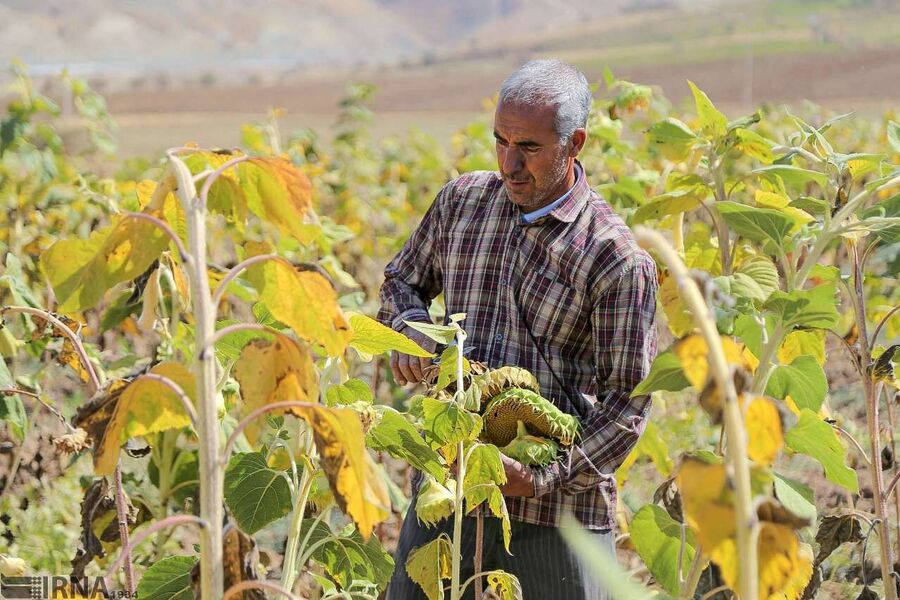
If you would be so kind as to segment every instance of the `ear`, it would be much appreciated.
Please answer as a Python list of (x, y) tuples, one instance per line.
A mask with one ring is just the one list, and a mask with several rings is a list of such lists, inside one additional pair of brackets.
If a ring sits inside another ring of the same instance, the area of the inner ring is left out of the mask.
[(569, 157), (577, 157), (580, 152), (583, 148), (585, 144), (587, 136), (585, 128), (577, 128), (572, 134), (569, 141)]

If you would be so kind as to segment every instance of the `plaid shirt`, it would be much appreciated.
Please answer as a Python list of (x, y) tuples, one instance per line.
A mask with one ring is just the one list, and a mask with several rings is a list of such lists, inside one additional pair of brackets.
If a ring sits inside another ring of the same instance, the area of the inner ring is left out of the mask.
[(428, 310), (431, 300), (443, 291), (447, 314), (466, 313), (467, 346), (475, 346), (469, 357), (495, 367), (515, 364), (536, 374), (542, 395), (580, 420), (580, 437), (558, 460), (545, 468), (533, 468), (536, 494), (533, 498), (507, 497), (507, 508), (512, 519), (540, 525), (557, 526), (563, 513), (570, 512), (589, 529), (613, 529), (617, 491), (614, 472), (634, 446), (643, 430), (650, 403), (648, 396), (630, 398), (630, 392), (647, 374), (657, 346), (655, 321), (657, 280), (655, 261), (637, 245), (625, 224), (589, 185), (583, 175), (567, 198), (548, 215), (528, 225), (522, 221), (520, 209), (509, 200), (498, 172), (467, 172), (444, 186), (401, 251), (386, 267), (378, 320), (400, 331), (404, 320), (430, 322)]

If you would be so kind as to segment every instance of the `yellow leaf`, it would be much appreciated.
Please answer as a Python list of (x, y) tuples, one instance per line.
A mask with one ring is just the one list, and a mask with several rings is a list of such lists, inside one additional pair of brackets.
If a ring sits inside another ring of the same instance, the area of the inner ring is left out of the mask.
[(675, 278), (667, 275), (658, 288), (659, 302), (663, 309), (666, 315), (669, 328), (676, 337), (681, 337), (691, 332), (694, 327), (693, 319), (678, 291)]
[(754, 195), (756, 203), (759, 206), (765, 208), (781, 209), (788, 206), (791, 200), (786, 196), (782, 194), (763, 190), (756, 190)]
[[(342, 355), (354, 332), (337, 303), (337, 294), (328, 279), (314, 268), (303, 266), (294, 268), (282, 261), (269, 260), (259, 264), (254, 265), (247, 270), (247, 278), (259, 292), (259, 299), (267, 307), (274, 318), (292, 328), (297, 336), (312, 343), (321, 344), (330, 356)], [(248, 244), (247, 257), (265, 253), (265, 247), (258, 244)]]
[[(234, 376), (240, 385), (242, 398), (241, 413), (242, 418), (262, 406), (283, 401), (317, 402), (319, 394), (317, 374), (314, 363), (309, 351), (290, 338), (279, 334), (275, 340), (257, 339), (250, 341), (242, 350), (234, 366)], [(250, 423), (244, 431), (249, 442), (253, 445), (257, 443), (261, 427), (266, 418), (262, 416)]]
[[(134, 279), (145, 272), (167, 246), (169, 239), (163, 231), (148, 221), (130, 218), (114, 217), (111, 225), (94, 231), (88, 239), (67, 239), (58, 241), (41, 254), (40, 265), (60, 302), (58, 310), (63, 313), (78, 312), (95, 306), (102, 298), (105, 292), (116, 284)], [(159, 186), (145, 212), (159, 218), (164, 218), (161, 210), (163, 201), (168, 191), (166, 182)]]
[[(115, 381), (108, 387), (106, 396), (99, 401), (96, 407), (80, 410), (75, 420), (75, 425), (86, 430), (94, 441), (94, 465), (96, 475), (107, 475), (112, 474), (118, 461), (120, 448), (129, 439), (167, 430), (188, 427), (191, 423), (180, 398), (167, 386), (157, 381), (139, 376), (131, 382)], [(181, 387), (190, 399), (194, 400), (195, 386), (193, 374), (182, 364), (171, 362), (156, 364), (149, 372), (168, 378)]]
[(683, 459), (675, 480), (682, 495), (683, 508), (686, 521), (698, 534), (698, 539), (705, 551), (710, 552), (719, 546), (724, 541), (734, 537), (736, 532), (735, 513), (733, 506), (733, 495), (726, 485), (726, 472), (724, 463), (711, 464), (699, 459), (688, 456)]
[(63, 345), (57, 357), (57, 361), (61, 364), (70, 367), (78, 376), (83, 383), (87, 383), (90, 379), (90, 376), (78, 354), (75, 349), (74, 345), (67, 336), (64, 340)]
[(288, 160), (278, 157), (257, 157), (238, 164), (238, 170), (240, 186), (245, 195), (249, 209), (260, 218), (274, 224), (282, 231), (292, 235), (303, 244), (311, 243), (315, 238), (318, 229), (305, 223), (304, 219), (311, 206), (311, 185), (308, 178)]
[(349, 319), (353, 332), (349, 345), (362, 353), (372, 355), (384, 353), (392, 350), (413, 356), (426, 357), (433, 357), (434, 354), (423, 349), (415, 342), (403, 334), (395, 331), (383, 325), (377, 321), (365, 315), (358, 313), (350, 313)]
[(365, 437), (359, 416), (352, 408), (331, 408), (318, 405), (295, 409), (295, 414), (302, 416), (312, 428), (317, 449), (321, 458), (321, 464), (339, 507), (353, 520), (364, 539), (368, 540), (375, 525), (387, 518), (390, 513), (390, 500), (384, 479), (379, 473), (365, 445)]
[(798, 600), (812, 575), (812, 557), (808, 547), (802, 548), (795, 530), (786, 525), (762, 522), (758, 545), (759, 583), (759, 597), (766, 600)]
[(781, 364), (788, 365), (792, 363), (795, 358), (804, 355), (812, 355), (820, 365), (824, 365), (825, 357), (825, 330), (796, 330), (789, 333), (785, 338), (778, 351), (778, 359)]
[[(708, 345), (701, 334), (693, 334), (676, 342), (673, 350), (681, 363), (685, 376), (697, 391), (702, 391), (706, 384), (709, 373)], [(744, 346), (737, 343), (729, 337), (721, 336), (721, 342), (727, 363), (731, 365), (735, 365), (750, 370), (750, 365), (745, 357)]]
[(777, 407), (770, 399), (760, 396), (752, 399), (746, 409), (745, 423), (748, 439), (748, 454), (751, 460), (764, 465), (771, 465), (783, 445), (783, 430), (780, 416)]

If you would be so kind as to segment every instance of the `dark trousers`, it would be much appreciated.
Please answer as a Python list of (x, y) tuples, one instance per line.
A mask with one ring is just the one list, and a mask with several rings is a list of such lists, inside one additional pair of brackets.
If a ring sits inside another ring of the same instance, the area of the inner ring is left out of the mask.
[[(608, 600), (608, 595), (586, 569), (563, 539), (558, 528), (542, 526), (512, 521), (511, 555), (504, 549), (501, 520), (485, 515), (482, 560), (482, 571), (502, 570), (517, 576), (522, 586), (524, 600)], [(433, 540), (441, 533), (446, 533), (453, 540), (453, 519), (446, 519), (434, 527), (421, 526), (416, 517), (414, 496), (401, 530), (398, 546), (394, 557), (395, 567), (385, 600), (427, 600), (421, 588), (408, 577), (405, 566), (408, 555), (412, 550)], [(474, 574), (473, 560), (475, 544), (476, 517), (467, 515), (463, 520), (461, 551), (461, 583)], [(614, 532), (608, 531), (591, 531), (595, 538), (597, 550), (614, 554)], [(470, 583), (463, 597), (467, 600), (474, 598), (474, 586)]]

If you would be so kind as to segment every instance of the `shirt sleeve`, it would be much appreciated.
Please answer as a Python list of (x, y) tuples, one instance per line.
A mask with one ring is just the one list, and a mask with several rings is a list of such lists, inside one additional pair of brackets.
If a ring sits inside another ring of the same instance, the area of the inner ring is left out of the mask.
[(614, 472), (630, 452), (643, 432), (650, 405), (649, 394), (631, 398), (630, 393), (646, 376), (657, 350), (656, 309), (657, 276), (655, 263), (649, 255), (640, 250), (633, 259), (594, 300), (591, 319), (595, 366), (599, 393), (592, 412), (582, 420), (580, 434), (576, 441), (559, 460), (544, 468), (533, 469), (536, 498), (561, 488), (565, 493), (578, 494), (613, 478)]
[(442, 206), (445, 200), (452, 192), (452, 182), (443, 187), (419, 224), (399, 252), (387, 265), (384, 272), (385, 279), (380, 289), (381, 306), (377, 318), (382, 324), (399, 331), (404, 325), (403, 321), (430, 322), (429, 309), (430, 303), (442, 290), (442, 273), (439, 246), (442, 224)]

